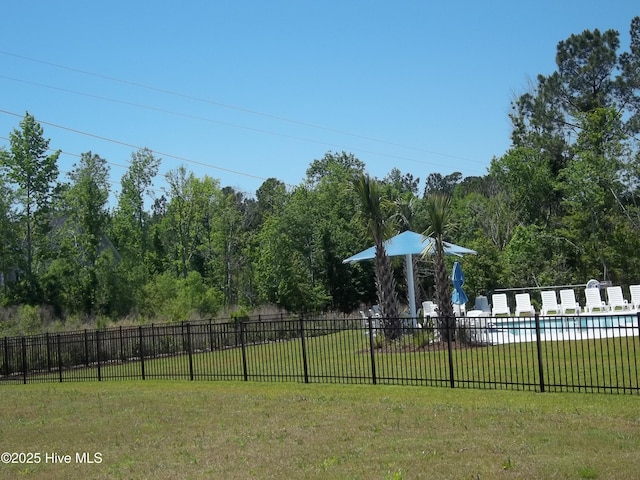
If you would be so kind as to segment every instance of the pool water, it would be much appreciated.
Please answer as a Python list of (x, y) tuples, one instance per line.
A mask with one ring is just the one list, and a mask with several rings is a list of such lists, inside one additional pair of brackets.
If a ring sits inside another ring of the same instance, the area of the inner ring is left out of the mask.
[[(547, 339), (557, 340), (582, 337), (586, 335), (593, 338), (597, 337), (637, 335), (637, 331), (633, 332), (634, 327), (638, 327), (638, 316), (635, 314), (619, 315), (580, 316), (558, 317), (539, 317), (540, 333)], [(516, 341), (530, 341), (536, 338), (536, 323), (533, 317), (517, 318), (492, 319), (488, 326), (487, 332), (498, 336), (508, 334)]]

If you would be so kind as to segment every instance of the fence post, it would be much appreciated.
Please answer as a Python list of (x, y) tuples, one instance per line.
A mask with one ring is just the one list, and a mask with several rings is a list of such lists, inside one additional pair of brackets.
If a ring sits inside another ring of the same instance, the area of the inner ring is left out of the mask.
[(542, 352), (541, 333), (540, 326), (539, 315), (536, 311), (535, 316), (536, 345), (537, 347), (538, 369), (539, 373), (539, 384), (541, 392), (545, 392), (545, 387), (544, 372)]
[(100, 330), (96, 330), (95, 332), (96, 336), (96, 351), (97, 367), (98, 381), (101, 381), (101, 367), (100, 346)]
[(46, 332), (46, 339), (47, 359), (47, 371), (51, 373), (51, 360), (50, 341), (50, 337), (49, 332)]
[(22, 357), (23, 375), (23, 383), (26, 384), (27, 382), (27, 363), (26, 342), (26, 338), (22, 335), (21, 340)]
[(4, 371), (4, 374), (8, 376), (10, 373), (9, 355), (8, 342), (8, 338), (6, 335), (4, 338), (4, 363), (3, 367)]
[(304, 383), (309, 383), (307, 358), (306, 345), (304, 326), (304, 321), (303, 314), (300, 314), (299, 322), (300, 328), (301, 341), (302, 355), (303, 363), (304, 379)]
[(138, 331), (139, 329), (139, 351), (141, 366), (141, 371), (142, 379), (145, 380), (145, 371), (144, 356), (143, 339), (142, 326), (139, 326)]
[(153, 322), (151, 324), (151, 328), (152, 344), (151, 357), (156, 358), (157, 352), (156, 343), (155, 326)]
[(63, 381), (63, 367), (62, 363), (61, 346), (60, 335), (59, 332), (56, 336), (57, 344), (58, 367), (59, 373), (59, 380), (61, 384)]
[(193, 355), (191, 335), (191, 327), (190, 322), (186, 322), (187, 340), (187, 344), (189, 363), (190, 380), (192, 381), (194, 380), (193, 363)]
[(455, 388), (455, 383), (454, 368), (452, 347), (451, 340), (452, 333), (451, 330), (451, 318), (447, 317), (443, 320), (445, 320), (445, 329), (447, 342), (448, 358), (449, 375), (450, 383), (450, 388)]
[(85, 359), (85, 364), (88, 368), (90, 366), (89, 357), (89, 349), (88, 340), (87, 329), (84, 329), (84, 339)]
[[(376, 366), (375, 359), (374, 344), (373, 335), (373, 321), (371, 316), (368, 316), (368, 327), (370, 350), (370, 357), (372, 373), (372, 381), (374, 385), (377, 384)], [(381, 332), (377, 332), (378, 334)]]
[(240, 336), (242, 355), (243, 369), (244, 381), (248, 381), (248, 369), (247, 364), (246, 351), (244, 333), (244, 321), (240, 319)]
[(122, 326), (121, 324), (119, 327), (119, 332), (120, 352), (120, 359), (123, 363), (125, 359), (124, 350), (123, 331)]

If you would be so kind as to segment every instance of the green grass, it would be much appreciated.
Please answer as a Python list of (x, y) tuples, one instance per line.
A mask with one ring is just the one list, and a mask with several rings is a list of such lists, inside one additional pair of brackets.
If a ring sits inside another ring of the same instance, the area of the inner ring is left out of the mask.
[[(285, 383), (199, 382), (169, 380), (13, 385), (3, 385), (0, 424), (0, 451), (72, 454), (73, 464), (0, 465), (0, 478), (59, 479), (77, 478), (98, 479), (244, 479), (251, 478), (452, 479), (581, 478), (620, 479), (635, 478), (640, 467), (640, 400), (637, 396), (566, 393), (546, 393), (377, 385), (346, 385)], [(102, 453), (102, 464), (75, 465), (75, 452)]]

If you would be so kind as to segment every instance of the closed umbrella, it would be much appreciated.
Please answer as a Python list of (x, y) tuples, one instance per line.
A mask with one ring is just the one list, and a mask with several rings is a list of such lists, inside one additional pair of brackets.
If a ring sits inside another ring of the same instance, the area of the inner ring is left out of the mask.
[(452, 296), (452, 301), (454, 304), (461, 305), (466, 304), (468, 298), (466, 294), (463, 289), (463, 286), (465, 278), (460, 264), (457, 260), (453, 265), (452, 278), (453, 289)]

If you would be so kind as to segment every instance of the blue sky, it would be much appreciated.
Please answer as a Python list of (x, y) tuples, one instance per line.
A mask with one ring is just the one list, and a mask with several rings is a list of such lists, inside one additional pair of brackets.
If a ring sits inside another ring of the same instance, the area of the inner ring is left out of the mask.
[[(532, 77), (553, 72), (556, 43), (586, 29), (619, 30), (623, 51), (628, 49), (630, 19), (640, 14), (634, 1), (565, 0), (456, 2), (354, 0), (296, 1), (291, 0), (157, 1), (112, 0), (107, 2), (41, 0), (30, 2), (4, 2), (0, 38), (0, 145), (9, 145), (6, 139), (27, 110), (41, 122), (52, 149), (61, 149), (60, 170), (67, 173), (83, 151), (93, 151), (109, 161), (114, 193), (133, 150), (147, 146), (162, 158), (161, 174), (183, 165), (198, 176), (208, 175), (251, 196), (269, 176), (295, 186), (301, 182), (310, 163), (330, 151), (349, 151), (365, 162), (369, 174), (382, 178), (395, 167), (424, 181), (428, 174), (460, 171), (464, 176), (485, 174), (492, 157), (504, 155), (510, 144), (509, 104), (514, 96), (525, 92)], [(163, 183), (159, 176), (154, 194), (160, 195)]]

